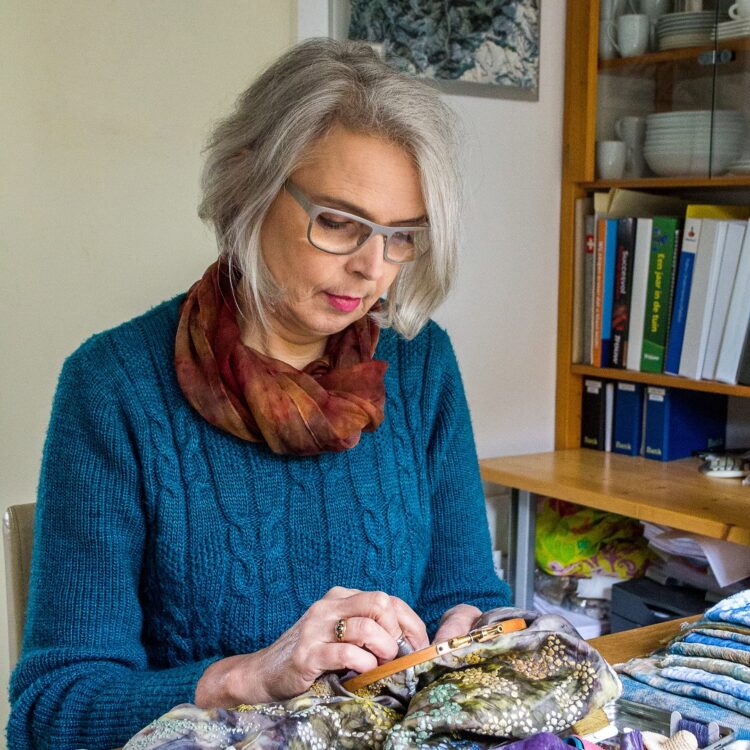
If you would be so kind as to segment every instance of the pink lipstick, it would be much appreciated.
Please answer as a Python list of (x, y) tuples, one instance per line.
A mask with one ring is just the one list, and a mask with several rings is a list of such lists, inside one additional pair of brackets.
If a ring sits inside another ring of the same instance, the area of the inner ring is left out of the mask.
[(361, 301), (361, 297), (352, 297), (336, 295), (326, 292), (324, 292), (330, 304), (333, 308), (342, 312), (349, 313), (353, 311), (357, 308)]

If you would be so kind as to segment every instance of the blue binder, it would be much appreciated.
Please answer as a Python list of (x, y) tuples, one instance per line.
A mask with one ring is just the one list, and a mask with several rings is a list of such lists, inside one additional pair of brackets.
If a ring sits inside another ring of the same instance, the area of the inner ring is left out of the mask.
[(726, 395), (671, 388), (647, 387), (644, 455), (651, 459), (669, 461), (689, 456), (698, 450), (723, 450), (725, 443), (727, 408), (727, 399)]
[(643, 385), (627, 382), (618, 382), (615, 397), (614, 429), (613, 438), (613, 452), (622, 454), (635, 456), (640, 455), (643, 418)]

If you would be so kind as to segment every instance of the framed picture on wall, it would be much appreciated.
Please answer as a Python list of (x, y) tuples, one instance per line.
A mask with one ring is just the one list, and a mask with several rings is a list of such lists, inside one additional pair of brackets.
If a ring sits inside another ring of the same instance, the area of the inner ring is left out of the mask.
[(538, 101), (540, 33), (540, 0), (329, 0), (331, 27), (337, 37), (367, 41), (396, 69), (423, 78), (447, 93), (510, 98)]

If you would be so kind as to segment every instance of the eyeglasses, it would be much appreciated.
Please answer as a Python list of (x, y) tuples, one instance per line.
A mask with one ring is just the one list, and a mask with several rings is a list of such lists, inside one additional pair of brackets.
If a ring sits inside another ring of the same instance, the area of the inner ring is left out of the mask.
[(291, 181), (287, 180), (284, 187), (295, 200), (307, 213), (310, 219), (307, 234), (309, 242), (318, 249), (331, 254), (346, 255), (356, 252), (375, 234), (385, 237), (384, 248), (384, 259), (392, 263), (403, 264), (413, 261), (427, 250), (429, 235), (429, 226), (383, 226), (350, 213), (316, 204), (297, 187)]

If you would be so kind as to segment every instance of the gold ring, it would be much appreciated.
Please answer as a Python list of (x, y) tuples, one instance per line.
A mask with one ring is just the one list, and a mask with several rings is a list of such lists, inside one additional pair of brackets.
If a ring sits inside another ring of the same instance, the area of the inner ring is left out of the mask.
[(344, 640), (347, 624), (346, 618), (341, 618), (336, 622), (334, 631), (337, 642), (341, 642)]

